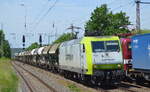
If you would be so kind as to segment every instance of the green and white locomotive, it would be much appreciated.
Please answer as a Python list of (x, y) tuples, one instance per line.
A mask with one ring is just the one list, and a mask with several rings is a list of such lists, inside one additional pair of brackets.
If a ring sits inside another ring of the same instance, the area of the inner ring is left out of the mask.
[[(121, 47), (119, 38), (115, 36), (111, 36), (107, 37), (85, 37), (81, 39), (77, 39), (65, 42), (60, 45), (59, 50), (59, 65), (61, 70), (65, 70), (66, 76), (70, 76), (70, 74), (71, 74), (76, 77), (80, 77), (81, 79), (90, 80), (95, 83), (96, 82), (107, 82), (105, 81), (112, 82), (118, 80), (122, 77), (123, 73), (123, 63)], [(70, 73), (71, 72), (73, 73)]]

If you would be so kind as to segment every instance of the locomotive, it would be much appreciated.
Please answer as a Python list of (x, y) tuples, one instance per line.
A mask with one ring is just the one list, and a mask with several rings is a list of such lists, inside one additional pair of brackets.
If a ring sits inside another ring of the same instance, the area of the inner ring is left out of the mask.
[(36, 65), (45, 68), (49, 69), (51, 71), (62, 74), (66, 77), (68, 77), (76, 79), (80, 79), (82, 81), (89, 81), (95, 84), (104, 83), (113, 83), (121, 80), (124, 73), (124, 65), (122, 55), (122, 50), (120, 40), (117, 36), (103, 36), (101, 37), (85, 37), (68, 41), (62, 43), (54, 44), (34, 49), (31, 51), (27, 51), (21, 52), (14, 57), (18, 60), (18, 61), (33, 65)]
[(132, 59), (131, 46), (131, 38), (121, 38), (120, 41), (121, 39), (122, 51), (123, 56), (124, 66), (125, 76), (128, 76), (130, 69), (132, 69), (132, 61), (131, 63)]

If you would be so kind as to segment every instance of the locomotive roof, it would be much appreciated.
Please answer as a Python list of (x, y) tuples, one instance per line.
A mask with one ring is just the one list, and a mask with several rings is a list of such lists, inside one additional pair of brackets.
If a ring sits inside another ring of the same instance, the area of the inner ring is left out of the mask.
[(84, 37), (79, 39), (75, 39), (68, 41), (62, 43), (61, 47), (69, 45), (71, 45), (83, 43), (89, 41), (93, 41), (91, 40), (96, 41), (98, 41), (103, 40), (101, 41), (112, 40), (119, 40), (118, 36), (100, 36), (94, 37), (90, 36), (92, 37)]
[(75, 39), (68, 41), (63, 42), (61, 46), (63, 47), (64, 46), (76, 44), (79, 44), (82, 39), (82, 38), (78, 39)]

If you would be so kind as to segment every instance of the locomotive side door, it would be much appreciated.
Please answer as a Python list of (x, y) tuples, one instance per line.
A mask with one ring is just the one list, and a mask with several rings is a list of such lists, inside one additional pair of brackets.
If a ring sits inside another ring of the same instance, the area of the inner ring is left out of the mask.
[(82, 73), (86, 72), (83, 70), (87, 69), (86, 65), (87, 67), (86, 63), (86, 59), (85, 48), (84, 44), (81, 44), (80, 46), (81, 50), (80, 48), (80, 55), (81, 53), (80, 57), (81, 55), (80, 59), (82, 71)]

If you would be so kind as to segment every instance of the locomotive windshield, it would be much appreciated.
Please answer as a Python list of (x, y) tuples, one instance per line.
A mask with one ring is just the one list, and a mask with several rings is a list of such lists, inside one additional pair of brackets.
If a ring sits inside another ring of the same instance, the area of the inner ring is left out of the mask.
[(92, 42), (92, 48), (93, 46), (92, 50), (93, 48), (93, 52), (101, 52), (105, 51), (104, 41), (100, 41), (96, 42)]
[(119, 51), (120, 50), (119, 47), (119, 42), (117, 41), (95, 41), (97, 42), (92, 42), (92, 48), (93, 52), (110, 52)]
[(106, 41), (106, 49), (108, 52), (119, 51), (119, 45), (118, 41)]

